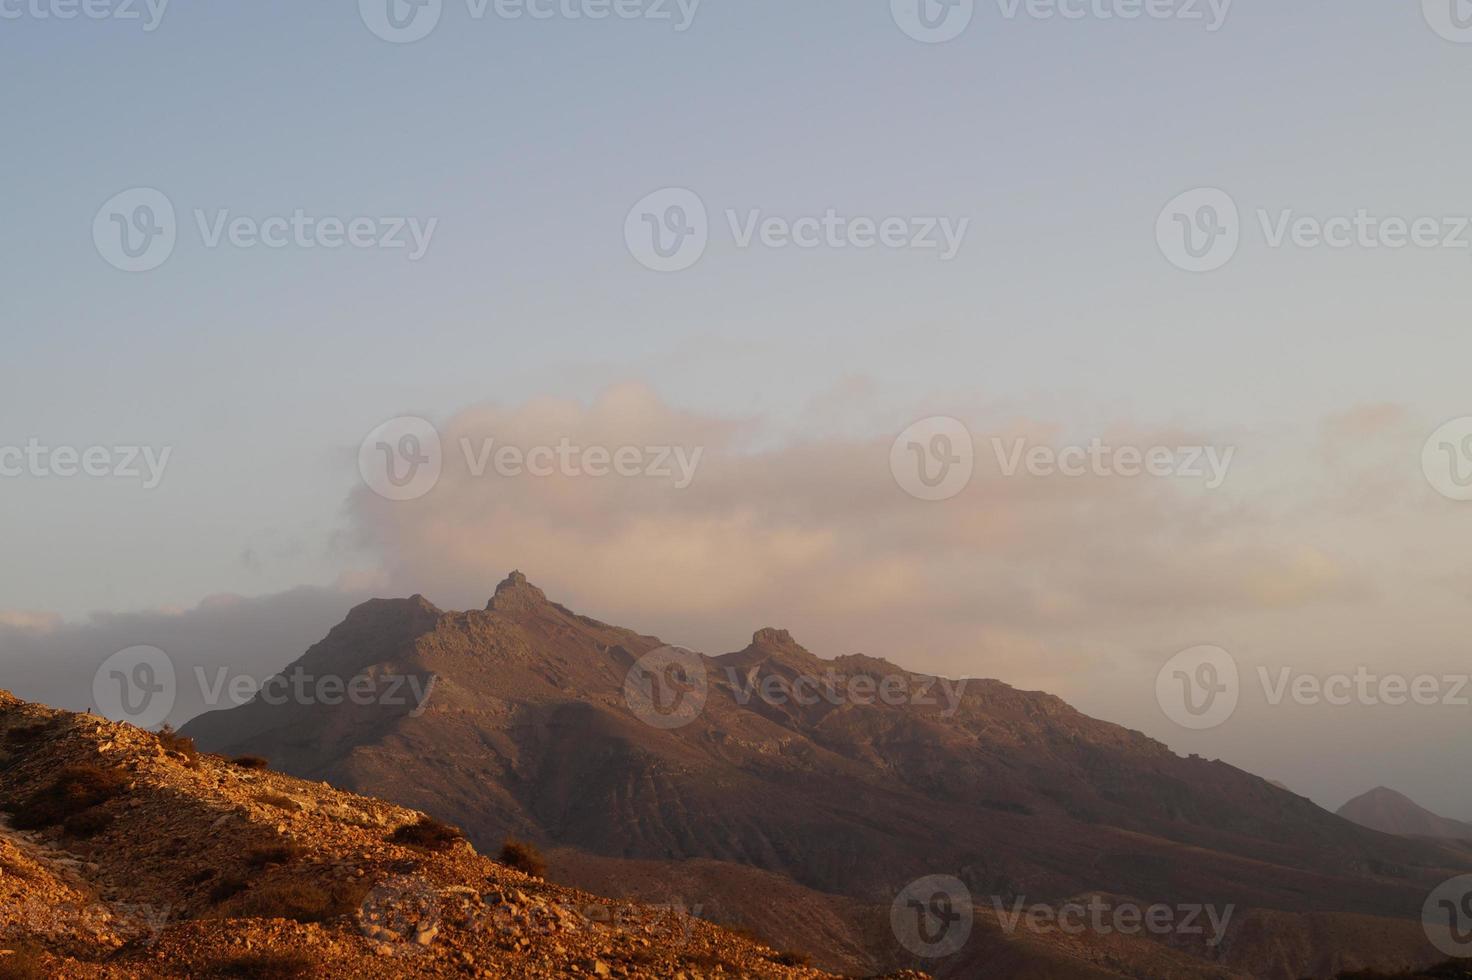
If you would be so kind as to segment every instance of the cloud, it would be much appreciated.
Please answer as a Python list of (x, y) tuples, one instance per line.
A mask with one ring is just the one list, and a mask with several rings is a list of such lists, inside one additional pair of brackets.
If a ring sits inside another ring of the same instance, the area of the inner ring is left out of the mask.
[[(589, 404), (560, 400), (468, 408), (442, 424), (445, 470), (433, 491), (414, 501), (392, 502), (360, 488), (348, 504), (358, 541), (381, 559), (396, 593), (423, 592), (450, 606), (482, 605), (495, 582), (514, 565), (569, 605), (715, 653), (741, 645), (753, 629), (777, 618), (820, 653), (886, 652), (915, 667), (958, 674), (1043, 680), (1035, 647), (1053, 647), (1055, 669), (1066, 669), (1060, 649), (1082, 635), (1141, 622), (1301, 606), (1350, 597), (1365, 589), (1327, 543), (1287, 539), (1268, 511), (1249, 506), (1228, 490), (1207, 493), (1200, 478), (1005, 476), (992, 440), (1063, 445), (1063, 434), (1045, 422), (971, 420), (977, 466), (974, 479), (958, 498), (938, 503), (913, 499), (897, 483), (888, 463), (893, 436), (781, 438), (753, 419), (732, 420), (673, 410), (645, 386), (612, 388)], [(684, 490), (665, 477), (474, 475), (465, 459), (490, 440), (497, 446), (675, 446), (702, 454), (696, 480)], [(1221, 445), (1220, 435), (1116, 425), (1099, 431), (1117, 446)], [(854, 405), (870, 389), (856, 381), (832, 403)], [(1028, 634), (1031, 643), (996, 642)]]
[(93, 680), (99, 666), (114, 653), (135, 646), (152, 646), (164, 651), (174, 663), (179, 693), (169, 720), (177, 725), (205, 709), (205, 697), (194, 671), (199, 667), (211, 680), (221, 668), (231, 675), (242, 674), (260, 681), (279, 671), (327, 633), (365, 594), (334, 588), (303, 587), (254, 599), (231, 595), (213, 596), (191, 609), (95, 614), (85, 622), (64, 622), (57, 616), (0, 614), (0, 686), (23, 698), (78, 711), (93, 709)]
[[(1355, 408), (1302, 429), (1207, 432), (1102, 419), (1084, 430), (990, 408), (930, 406), (914, 415), (949, 413), (966, 420), (977, 466), (969, 486), (951, 501), (925, 502), (906, 494), (890, 471), (891, 442), (915, 417), (891, 418), (889, 432), (876, 432), (873, 387), (859, 378), (814, 401), (808, 431), (781, 430), (759, 418), (718, 417), (672, 408), (643, 385), (616, 386), (588, 403), (555, 399), (471, 407), (439, 423), (446, 463), (438, 484), (420, 499), (394, 503), (361, 486), (348, 497), (334, 553), (363, 567), (327, 589), (304, 588), (265, 597), (217, 596), (189, 609), (106, 615), (71, 624), (44, 613), (0, 613), (0, 682), (23, 696), (78, 709), (90, 707), (93, 673), (108, 654), (137, 644), (161, 647), (177, 662), (182, 683), (173, 721), (204, 708), (193, 668), (265, 678), (298, 657), (363, 597), (424, 593), (446, 608), (478, 608), (513, 566), (573, 609), (713, 654), (736, 649), (760, 626), (786, 627), (818, 654), (876, 653), (918, 671), (985, 677), (1059, 694), (1086, 712), (1162, 737), (1178, 750), (1222, 757), (1334, 804), (1402, 772), (1422, 774), (1417, 795), (1436, 804), (1439, 783), (1423, 746), (1444, 743), (1464, 721), (1465, 708), (1397, 716), (1394, 739), (1380, 739), (1387, 718), (1371, 709), (1274, 707), (1248, 697), (1230, 724), (1191, 734), (1169, 724), (1154, 701), (1155, 673), (1174, 652), (1205, 642), (1228, 648), (1249, 678), (1261, 667), (1325, 674), (1367, 664), (1384, 672), (1466, 671), (1460, 624), (1472, 584), (1446, 532), (1458, 506), (1435, 495), (1419, 471), (1420, 426), (1394, 405)], [(1236, 448), (1231, 476), (1217, 491), (1192, 478), (1004, 475), (992, 440), (1060, 448), (1097, 438), (1114, 445)], [(679, 488), (678, 470), (621, 476), (474, 474), (467, 463), (501, 448), (635, 449), (645, 464), (665, 447), (699, 460), (689, 487)], [(1472, 809), (1472, 792), (1441, 792), (1440, 805), (1458, 813)]]

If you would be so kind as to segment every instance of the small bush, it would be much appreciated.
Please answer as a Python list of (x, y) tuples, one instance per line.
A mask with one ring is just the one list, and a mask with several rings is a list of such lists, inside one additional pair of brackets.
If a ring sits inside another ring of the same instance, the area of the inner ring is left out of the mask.
[(269, 761), (262, 757), (251, 755), (243, 755), (232, 758), (230, 763), (240, 768), (255, 770), (268, 769), (270, 764)]
[(0, 980), (49, 980), (53, 973), (46, 967), (44, 958), (39, 949), (28, 945), (17, 945), (9, 955), (0, 956)]
[(88, 838), (96, 835), (106, 830), (114, 821), (114, 815), (101, 809), (93, 808), (66, 818), (63, 822), (63, 828), (66, 834), (80, 838)]
[(304, 923), (320, 922), (357, 913), (368, 893), (369, 887), (366, 883), (352, 882), (338, 882), (321, 885), (297, 881), (264, 882), (250, 889), (237, 904), (240, 917), (289, 919)]
[(221, 978), (239, 978), (243, 980), (273, 980), (280, 977), (288, 980), (315, 975), (316, 962), (303, 952), (283, 951), (245, 954), (217, 962), (210, 967), (210, 976)]
[(812, 960), (807, 954), (789, 951), (780, 953), (773, 957), (773, 961), (782, 966), (806, 968), (812, 967)]
[(52, 719), (9, 729), (5, 734), (7, 739), (13, 741), (30, 741), (44, 736), (58, 729), (59, 721)]
[(203, 868), (191, 875), (187, 882), (192, 885), (200, 885), (214, 878), (217, 873), (214, 869), (207, 868)]
[(447, 850), (456, 843), (464, 839), (463, 834), (456, 828), (426, 816), (414, 823), (399, 827), (390, 837), (391, 842), (436, 852)]
[(36, 829), (61, 823), (72, 817), (121, 795), (125, 790), (128, 778), (119, 771), (102, 769), (94, 765), (77, 765), (64, 768), (54, 781), (34, 794), (16, 809), (13, 825), (18, 829)]
[(199, 753), (192, 738), (179, 735), (171, 726), (166, 724), (155, 734), (159, 742), (166, 751), (183, 756), (187, 764), (191, 767), (197, 767), (199, 763)]
[(259, 870), (272, 865), (281, 865), (290, 864), (301, 856), (301, 849), (293, 843), (286, 842), (254, 848), (246, 853), (246, 862), (249, 867)]
[(28, 867), (0, 857), (0, 877), (9, 876), (24, 881), (34, 880), (37, 872)]
[(240, 893), (248, 887), (248, 882), (244, 877), (237, 875), (232, 875), (223, 878), (214, 885), (209, 896), (212, 904), (220, 904)]
[(292, 798), (281, 794), (267, 793), (257, 797), (257, 801), (263, 804), (290, 811), (297, 811), (302, 809), (302, 805)]
[(534, 845), (509, 838), (503, 845), (499, 857), (501, 863), (536, 877), (544, 877), (546, 873), (546, 865), (544, 857)]

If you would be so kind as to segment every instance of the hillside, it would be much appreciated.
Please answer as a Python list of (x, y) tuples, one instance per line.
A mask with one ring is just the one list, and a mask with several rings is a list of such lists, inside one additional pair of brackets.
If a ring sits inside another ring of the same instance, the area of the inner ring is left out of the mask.
[(818, 977), (816, 970), (781, 965), (778, 954), (670, 907), (639, 906), (557, 886), (488, 859), (454, 833), (429, 833), (418, 812), (261, 769), (257, 760), (236, 762), (197, 753), (176, 737), (161, 738), (130, 726), (26, 703), (0, 691), (0, 977), (129, 977), (566, 977)]

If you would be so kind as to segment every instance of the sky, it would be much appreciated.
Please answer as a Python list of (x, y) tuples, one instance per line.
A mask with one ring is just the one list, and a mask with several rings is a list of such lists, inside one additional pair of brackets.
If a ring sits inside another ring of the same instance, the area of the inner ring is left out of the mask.
[[(1454, 754), (1471, 707), (1454, 703), (1471, 582), (1457, 560), (1472, 508), (1428, 474), (1422, 448), (1443, 423), (1470, 416), (1471, 187), (1465, 179), (1472, 44), (1449, 0), (1398, 4), (1159, 1), (1159, 17), (1120, 18), (1129, 1), (960, 4), (930, 42), (911, 0), (624, 2), (631, 17), (586, 18), (599, 0), (532, 5), (550, 17), (505, 17), (525, 5), (444, 0), (427, 35), (403, 44), (375, 1), (220, 5), (95, 1), (71, 20), (66, 0), (0, 0), (1, 189), (0, 392), (0, 686), (85, 706), (92, 668), (133, 643), (255, 672), (279, 669), (366, 595), (424, 593), (445, 607), (478, 606), (513, 566), (574, 608), (713, 653), (739, 648), (759, 625), (787, 626), (818, 654), (879, 653), (905, 666), (1053, 691), (1087, 712), (1282, 781), (1329, 807), (1384, 782), (1453, 817), (1472, 818), (1472, 779)], [(694, 479), (469, 474), (459, 440), (702, 449)], [(1006, 472), (1007, 446), (1084, 447), (1209, 448), (1230, 462), (1217, 486), (1208, 477)], [(1229, 652), (1245, 680), (1235, 715), (1210, 729), (1184, 728), (1158, 703), (1157, 674), (1174, 654), (1208, 643)], [(423, 497), (385, 500), (358, 465), (365, 436), (403, 415), (428, 419), (445, 444), (445, 474)], [(1257, 668), (1330, 677), (1353, 671), (1438, 678), (1451, 704), (1270, 704)], [(972, 479), (946, 500), (919, 500), (892, 460), (896, 438), (931, 417), (956, 419), (975, 459)], [(30, 445), (106, 450), (108, 476), (3, 469)], [(646, 219), (697, 221), (705, 248), (663, 262), (638, 235)], [(1225, 196), (1237, 216), (1204, 260), (1192, 259), (1179, 232)], [(175, 215), (137, 272), (118, 243), (163, 217)], [(821, 226), (831, 210), (846, 245), (777, 246)], [(327, 247), (330, 223), (366, 219), (361, 246)], [(300, 214), (316, 233), (247, 247)], [(855, 244), (889, 219), (901, 222), (892, 247)], [(1433, 221), (1423, 246), (1390, 243), (1418, 218)]]

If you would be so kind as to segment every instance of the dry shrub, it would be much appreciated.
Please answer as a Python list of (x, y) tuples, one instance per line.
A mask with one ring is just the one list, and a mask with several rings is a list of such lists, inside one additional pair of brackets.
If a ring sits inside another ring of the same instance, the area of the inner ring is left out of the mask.
[(253, 869), (262, 869), (272, 865), (286, 865), (298, 860), (302, 854), (301, 848), (296, 844), (289, 842), (280, 843), (253, 848), (246, 853), (246, 864)]
[(333, 882), (322, 884), (303, 881), (269, 881), (254, 886), (237, 901), (238, 917), (291, 919), (302, 923), (321, 922), (356, 913), (367, 896), (370, 887), (364, 882)]
[(391, 835), (390, 840), (394, 843), (410, 846), (436, 852), (446, 850), (465, 838), (462, 833), (456, 828), (436, 820), (428, 815), (414, 823), (402, 826)]
[(257, 797), (257, 802), (284, 810), (297, 811), (302, 809), (302, 805), (296, 800), (282, 794), (266, 793)]
[(230, 875), (219, 880), (212, 888), (209, 896), (212, 904), (219, 904), (233, 897), (246, 889), (249, 883), (243, 876), (235, 875)]
[(780, 953), (773, 957), (773, 961), (777, 964), (790, 967), (809, 968), (813, 965), (811, 957), (802, 953), (789, 951)]
[(84, 764), (65, 767), (53, 781), (20, 804), (16, 809), (13, 824), (17, 829), (37, 829), (61, 823), (123, 794), (129, 779), (120, 771), (103, 769), (94, 765)]
[(166, 751), (182, 756), (189, 768), (197, 768), (199, 764), (199, 753), (192, 738), (179, 735), (171, 726), (166, 724), (156, 734), (159, 743)]
[(7, 730), (4, 736), (11, 741), (31, 741), (45, 736), (57, 730), (61, 725), (55, 718), (30, 724), (18, 726)]
[(16, 944), (9, 955), (0, 956), (0, 980), (50, 980), (53, 974), (47, 967), (43, 955), (38, 948), (25, 944)]
[(506, 839), (499, 854), (500, 863), (536, 877), (546, 877), (546, 862), (539, 850), (533, 844), (513, 839)]
[(63, 822), (63, 828), (66, 834), (79, 838), (89, 838), (103, 832), (111, 826), (114, 821), (114, 815), (98, 808), (92, 808), (66, 818)]

